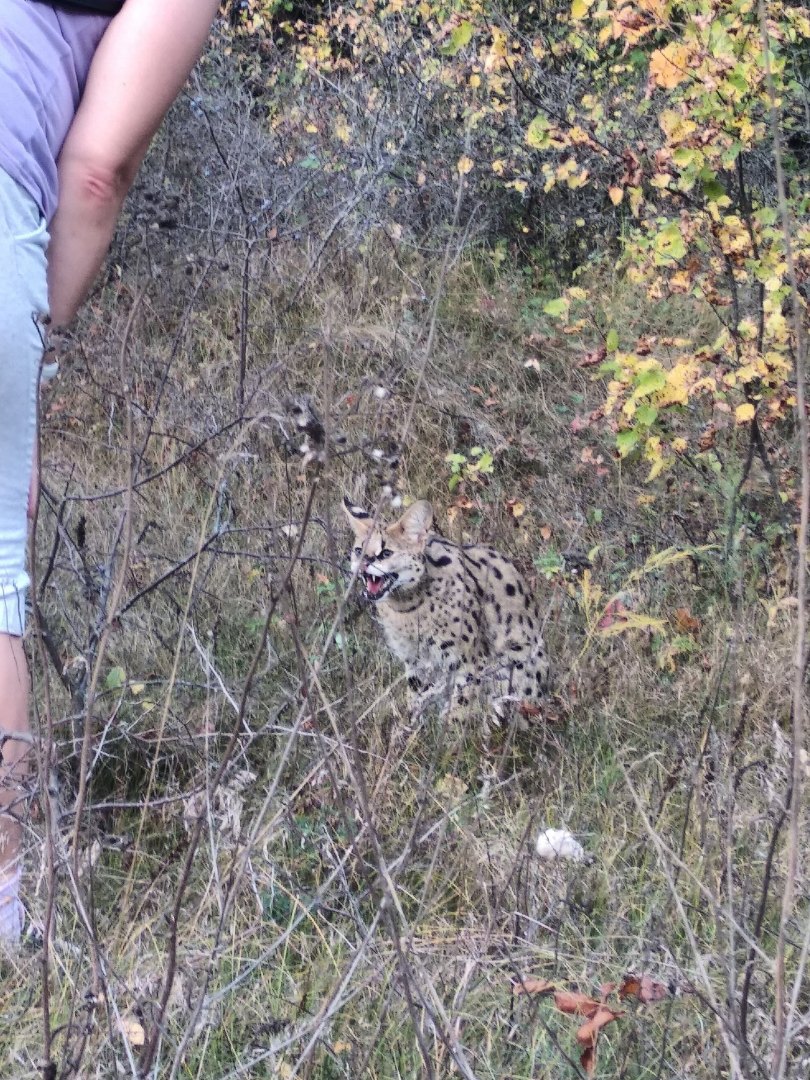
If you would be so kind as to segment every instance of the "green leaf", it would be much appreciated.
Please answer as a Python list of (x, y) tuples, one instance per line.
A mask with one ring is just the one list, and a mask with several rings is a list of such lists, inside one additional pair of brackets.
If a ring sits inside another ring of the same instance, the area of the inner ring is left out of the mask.
[(740, 65), (727, 75), (727, 82), (742, 95), (746, 94), (749, 89), (749, 82), (744, 69)]
[(642, 404), (636, 411), (634, 418), (640, 423), (648, 427), (654, 423), (658, 415), (658, 409), (649, 404)]
[(778, 212), (775, 208), (769, 207), (763, 207), (754, 212), (753, 216), (755, 220), (765, 226), (775, 224), (778, 218)]
[(660, 367), (654, 367), (646, 370), (640, 373), (634, 380), (634, 387), (633, 398), (636, 398), (654, 393), (664, 388), (666, 384), (666, 375)]
[(529, 123), (525, 137), (526, 142), (532, 149), (543, 149), (547, 147), (549, 140), (550, 123), (543, 114), (539, 114)]
[(109, 690), (116, 690), (121, 688), (125, 685), (126, 679), (126, 675), (125, 670), (121, 667), (114, 667), (109, 672), (105, 680), (105, 687)]
[(713, 57), (729, 60), (736, 60), (733, 42), (721, 20), (715, 19), (711, 23), (709, 31), (709, 49)]
[(537, 557), (534, 561), (535, 566), (543, 574), (545, 578), (550, 580), (554, 575), (561, 574), (565, 569), (565, 563), (560, 554), (555, 551), (551, 550)]
[(677, 221), (670, 221), (657, 234), (654, 239), (655, 257), (656, 265), (663, 265), (682, 258), (686, 253), (686, 247)]
[(608, 352), (614, 352), (617, 350), (619, 343), (619, 339), (618, 334), (615, 328), (610, 328), (606, 337), (606, 348)]
[(706, 198), (712, 201), (716, 201), (726, 195), (725, 187), (716, 179), (707, 180), (702, 182), (703, 192)]
[(472, 24), (468, 21), (464, 21), (454, 28), (450, 36), (449, 42), (439, 50), (444, 56), (456, 56), (458, 52), (468, 44), (473, 36), (474, 29)]
[(678, 147), (673, 153), (673, 161), (679, 168), (683, 169), (700, 161), (701, 157), (700, 152), (692, 148), (684, 147)]
[(557, 298), (546, 303), (543, 309), (544, 313), (553, 317), (559, 317), (566, 316), (568, 311), (568, 301), (564, 298)]
[(635, 429), (628, 429), (618, 433), (616, 437), (616, 446), (621, 458), (626, 457), (637, 445), (639, 441), (639, 432)]
[(618, 376), (622, 370), (622, 365), (615, 359), (604, 360), (596, 370), (595, 375), (599, 377), (610, 376)]

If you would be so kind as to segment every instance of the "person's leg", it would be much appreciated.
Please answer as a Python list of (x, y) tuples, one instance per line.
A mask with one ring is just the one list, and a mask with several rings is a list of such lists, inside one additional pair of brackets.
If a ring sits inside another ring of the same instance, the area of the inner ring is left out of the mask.
[(0, 634), (0, 690), (3, 696), (0, 711), (0, 736), (3, 740), (0, 770), (0, 941), (14, 942), (21, 936), (22, 916), (19, 900), (21, 832), (20, 818), (25, 800), (25, 782), (31, 766), (31, 752), (28, 716), (28, 671), (21, 638), (7, 634)]
[(18, 898), (21, 856), (22, 814), (26, 797), (26, 777), (33, 763), (28, 720), (28, 673), (22, 639), (28, 578), (26, 572), (29, 494), (36, 432), (37, 389), (43, 344), (38, 319), (47, 312), (46, 256), (47, 234), (35, 204), (4, 172), (0, 171), (0, 941), (13, 942), (20, 937), (22, 913)]

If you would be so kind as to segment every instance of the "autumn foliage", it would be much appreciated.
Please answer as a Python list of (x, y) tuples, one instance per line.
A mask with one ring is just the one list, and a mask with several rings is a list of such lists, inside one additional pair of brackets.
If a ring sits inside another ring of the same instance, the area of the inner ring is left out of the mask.
[[(697, 313), (695, 335), (651, 333), (634, 340), (599, 307), (588, 279), (571, 281), (545, 305), (545, 314), (568, 334), (592, 338), (594, 349), (585, 360), (605, 386), (603, 407), (579, 422), (611, 431), (618, 456), (646, 459), (650, 481), (681, 458), (698, 464), (724, 434), (748, 425), (752, 440), (790, 416), (796, 400), (791, 386), (795, 343), (788, 314), (791, 298), (784, 228), (776, 204), (772, 151), (771, 108), (783, 147), (795, 261), (804, 305), (810, 266), (806, 133), (802, 129), (810, 19), (803, 5), (771, 1), (760, 8), (751, 0), (579, 0), (544, 8), (467, 0), (452, 5), (366, 0), (308, 14), (266, 0), (247, 0), (242, 32), (293, 51), (299, 79), (336, 81), (346, 89), (363, 73), (378, 72), (397, 79), (397, 104), (379, 88), (360, 107), (368, 115), (402, 107), (402, 85), (408, 83), (426, 124), (444, 126), (449, 161), (430, 159), (413, 131), (402, 146), (386, 145), (401, 161), (401, 175), (431, 204), (437, 177), (455, 169), (477, 193), (501, 208), (496, 230), (511, 232), (513, 245), (524, 250), (539, 231), (555, 240), (564, 265), (578, 274), (593, 249), (612, 250), (622, 275), (655, 305), (685, 299)], [(307, 124), (351, 155), (363, 120), (344, 105), (323, 118), (276, 117), (278, 126)]]

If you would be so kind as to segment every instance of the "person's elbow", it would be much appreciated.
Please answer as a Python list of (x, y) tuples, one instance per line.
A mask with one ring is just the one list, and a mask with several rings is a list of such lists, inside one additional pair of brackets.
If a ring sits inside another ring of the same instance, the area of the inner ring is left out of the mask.
[(100, 214), (117, 213), (134, 178), (137, 168), (137, 162), (124, 160), (114, 162), (91, 156), (69, 154), (63, 156), (59, 163), (60, 185), (63, 194), (71, 193), (71, 197), (78, 199), (86, 206), (96, 208)]

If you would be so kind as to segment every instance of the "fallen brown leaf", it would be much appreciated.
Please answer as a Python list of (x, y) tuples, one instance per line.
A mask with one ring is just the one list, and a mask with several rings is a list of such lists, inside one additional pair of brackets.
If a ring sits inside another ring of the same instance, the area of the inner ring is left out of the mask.
[(581, 1054), (580, 1061), (586, 1075), (591, 1076), (595, 1072), (596, 1056), (596, 1049), (595, 1045), (586, 1047)]
[(696, 635), (701, 629), (701, 621), (692, 615), (688, 608), (683, 607), (675, 609), (674, 618), (675, 625), (678, 631), (683, 634), (692, 634)]
[(513, 981), (512, 985), (514, 994), (543, 994), (551, 992), (555, 990), (555, 984), (546, 979), (536, 978), (523, 978), (519, 982)]
[(569, 428), (572, 433), (577, 434), (589, 428), (590, 426), (590, 421), (589, 417), (583, 416), (576, 416), (570, 421)]
[(670, 996), (667, 986), (660, 982), (654, 980), (648, 975), (637, 976), (633, 975), (626, 975), (623, 980), (618, 993), (621, 1000), (631, 997), (635, 997), (644, 1004), (656, 1002), (666, 999)]
[(717, 427), (710, 425), (702, 432), (699, 438), (698, 445), (700, 451), (705, 452), (714, 447), (718, 432)]
[(603, 1004), (599, 1004), (595, 1014), (578, 1029), (576, 1038), (583, 1048), (580, 1060), (583, 1068), (588, 1075), (592, 1075), (595, 1069), (596, 1061), (596, 1046), (599, 1033), (603, 1027), (625, 1014), (621, 1011), (612, 1009)]
[(542, 715), (542, 710), (537, 706), (527, 701), (521, 701), (518, 705), (518, 710), (521, 716), (527, 719), (530, 719), (538, 717)]
[(589, 353), (578, 363), (577, 367), (584, 368), (594, 366), (602, 363), (607, 355), (606, 346), (602, 345)]
[(607, 630), (615, 624), (627, 623), (627, 617), (628, 609), (620, 599), (614, 597), (607, 605), (602, 616), (597, 624), (597, 630)]
[(526, 511), (526, 506), (524, 502), (515, 498), (511, 498), (506, 500), (505, 501), (505, 508), (510, 513), (513, 518), (517, 519), (523, 516)]
[(554, 988), (554, 983), (550, 983), (548, 978), (522, 978), (522, 981), (512, 983), (512, 989), (514, 994), (550, 994)]
[(557, 991), (554, 995), (555, 1004), (559, 1011), (567, 1014), (582, 1015), (590, 1018), (594, 1016), (601, 1006), (601, 1003), (580, 992), (572, 991)]

